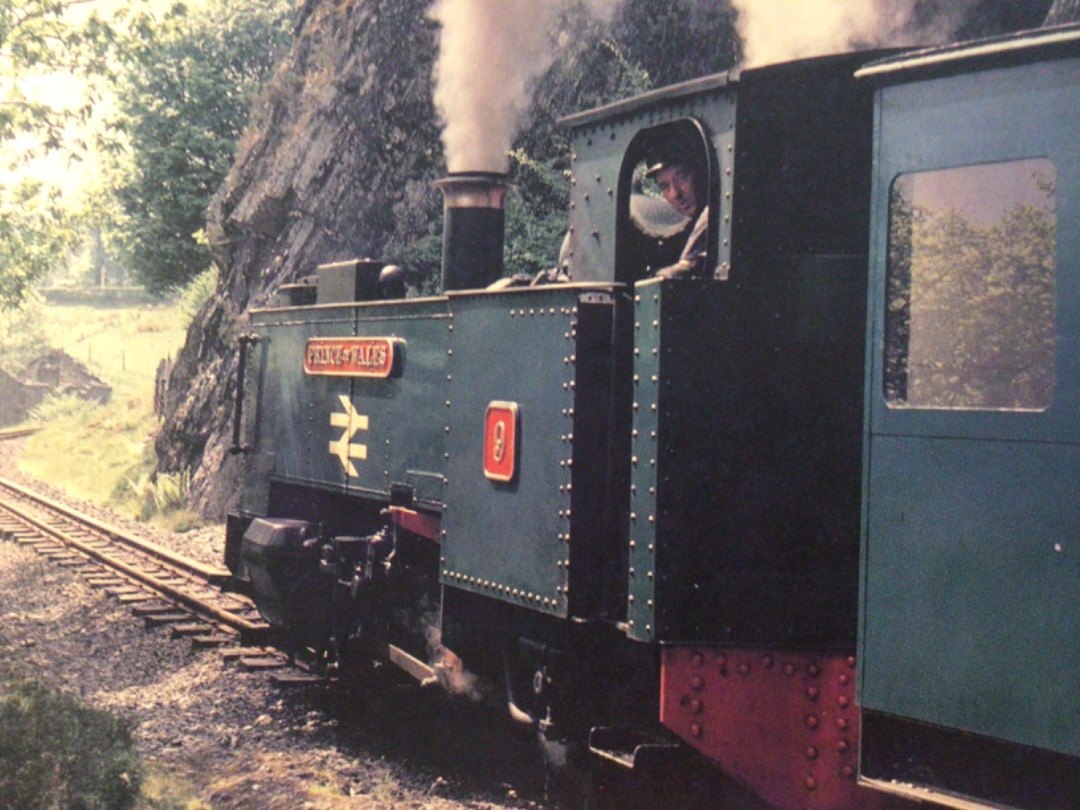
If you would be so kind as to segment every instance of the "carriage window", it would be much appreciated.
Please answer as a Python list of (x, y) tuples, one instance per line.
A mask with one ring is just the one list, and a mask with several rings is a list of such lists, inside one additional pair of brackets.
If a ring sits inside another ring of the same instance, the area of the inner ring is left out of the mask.
[(1054, 389), (1056, 234), (1055, 169), (1048, 159), (1031, 159), (899, 175), (892, 184), (890, 198), (884, 354), (884, 395), (889, 406), (935, 409), (1042, 410), (1049, 406)]

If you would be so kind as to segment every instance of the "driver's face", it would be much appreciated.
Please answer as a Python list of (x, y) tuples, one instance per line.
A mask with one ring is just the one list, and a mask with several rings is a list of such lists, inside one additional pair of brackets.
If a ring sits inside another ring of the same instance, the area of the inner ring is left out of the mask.
[(698, 188), (694, 175), (687, 167), (678, 164), (663, 168), (655, 174), (655, 180), (665, 200), (677, 211), (685, 217), (695, 217), (703, 207), (701, 192)]

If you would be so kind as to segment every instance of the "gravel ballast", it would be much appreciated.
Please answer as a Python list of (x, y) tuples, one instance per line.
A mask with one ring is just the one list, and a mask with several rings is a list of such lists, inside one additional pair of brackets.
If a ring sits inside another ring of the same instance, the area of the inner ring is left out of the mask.
[[(148, 630), (124, 607), (71, 572), (12, 542), (0, 542), (0, 681), (32, 679), (80, 698), (90, 705), (130, 715), (137, 721), (136, 746), (146, 762), (172, 779), (188, 781), (192, 795), (210, 807), (261, 810), (304, 808), (421, 808), (433, 810), (543, 807), (540, 772), (530, 740), (474, 707), (458, 704), (383, 676), (372, 688), (328, 689), (320, 685), (285, 689), (274, 686), (266, 673), (248, 673), (225, 661), (216, 650), (193, 650), (190, 641), (170, 639), (168, 629)], [(224, 529), (217, 526), (177, 536), (153, 531), (88, 504), (75, 502), (74, 508), (205, 562), (220, 563)], [(0, 474), (68, 502), (72, 500), (14, 471), (13, 460), (22, 441), (0, 442)]]

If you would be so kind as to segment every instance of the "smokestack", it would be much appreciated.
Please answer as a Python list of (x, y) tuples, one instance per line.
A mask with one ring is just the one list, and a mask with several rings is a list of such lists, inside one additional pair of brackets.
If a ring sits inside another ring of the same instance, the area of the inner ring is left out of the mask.
[(507, 175), (493, 172), (452, 172), (445, 178), (434, 183), (444, 193), (444, 222), (442, 272), (443, 291), (484, 288), (503, 276), (504, 217), (504, 199), (509, 186)]

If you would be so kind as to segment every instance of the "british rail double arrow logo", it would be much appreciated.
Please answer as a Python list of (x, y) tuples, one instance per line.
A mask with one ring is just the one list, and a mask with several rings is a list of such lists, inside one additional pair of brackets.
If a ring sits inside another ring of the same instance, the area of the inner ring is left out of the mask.
[(338, 440), (329, 442), (329, 452), (338, 458), (347, 474), (352, 477), (358, 476), (358, 472), (351, 460), (367, 460), (367, 445), (352, 442), (356, 432), (368, 430), (369, 422), (369, 416), (357, 413), (348, 396), (339, 395), (339, 399), (345, 412), (332, 412), (330, 416), (330, 426), (336, 428), (344, 428), (344, 432)]

